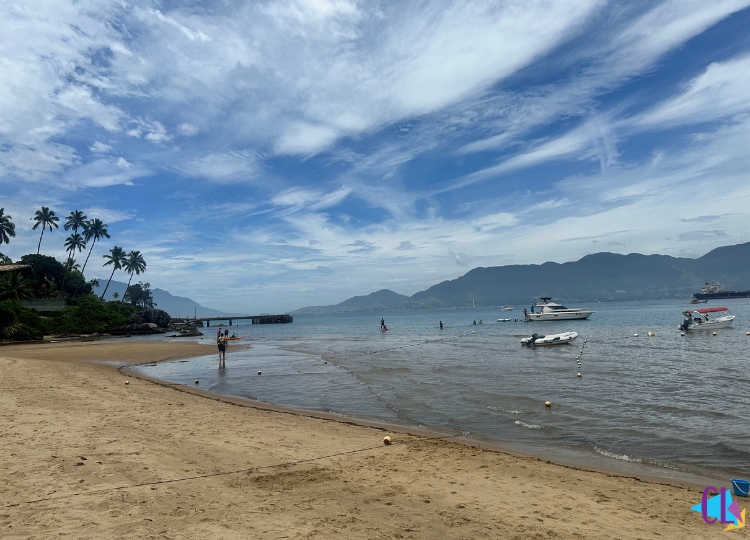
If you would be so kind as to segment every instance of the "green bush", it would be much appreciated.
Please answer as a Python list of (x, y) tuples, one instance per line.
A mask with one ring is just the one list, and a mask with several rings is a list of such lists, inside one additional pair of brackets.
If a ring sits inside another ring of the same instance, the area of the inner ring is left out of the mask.
[(50, 330), (48, 322), (40, 317), (36, 311), (21, 307), (16, 301), (10, 300), (0, 301), (0, 339), (21, 340), (28, 340), (41, 339), (46, 331)]
[(88, 295), (78, 299), (77, 306), (69, 306), (64, 309), (62, 315), (55, 320), (55, 330), (60, 333), (66, 332), (87, 334), (92, 333), (104, 333), (117, 326), (128, 324), (132, 315), (135, 311), (133, 307), (116, 302), (102, 302), (96, 295)]

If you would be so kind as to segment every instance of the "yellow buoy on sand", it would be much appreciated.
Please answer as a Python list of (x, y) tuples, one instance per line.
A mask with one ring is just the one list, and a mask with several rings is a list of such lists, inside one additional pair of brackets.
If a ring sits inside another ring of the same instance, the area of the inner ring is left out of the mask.
[(385, 436), (383, 440), (384, 444), (387, 445), (391, 445), (392, 443), (391, 437), (389, 436)]
[(129, 381), (127, 379), (125, 382), (126, 385), (129, 385)]

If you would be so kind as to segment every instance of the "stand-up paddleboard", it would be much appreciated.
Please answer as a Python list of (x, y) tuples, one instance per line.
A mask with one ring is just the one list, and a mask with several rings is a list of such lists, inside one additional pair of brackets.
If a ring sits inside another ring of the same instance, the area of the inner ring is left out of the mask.
[(381, 327), (380, 330), (382, 331), (386, 331), (389, 329), (386, 327)]

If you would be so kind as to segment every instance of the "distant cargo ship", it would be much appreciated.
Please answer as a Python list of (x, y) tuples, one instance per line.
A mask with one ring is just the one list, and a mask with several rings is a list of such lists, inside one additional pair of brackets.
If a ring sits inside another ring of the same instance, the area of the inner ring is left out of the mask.
[(698, 300), (721, 299), (744, 298), (750, 298), (750, 290), (738, 291), (724, 291), (722, 287), (719, 283), (714, 283), (713, 285), (706, 283), (699, 293), (694, 293), (693, 298)]

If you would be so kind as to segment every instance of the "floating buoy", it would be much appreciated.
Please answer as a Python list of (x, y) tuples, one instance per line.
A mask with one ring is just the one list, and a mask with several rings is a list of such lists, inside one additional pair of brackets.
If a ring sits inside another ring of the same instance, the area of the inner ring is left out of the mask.
[(127, 379), (125, 382), (126, 385), (129, 385), (129, 381)]
[(196, 386), (197, 385), (199, 384), (199, 380), (197, 378), (195, 381)]
[(327, 364), (327, 361), (324, 361), (324, 364)]
[(649, 331), (648, 334), (649, 337), (654, 337), (655, 335), (656, 334), (652, 331)]
[(638, 333), (635, 333), (633, 337), (638, 337)]
[(577, 373), (577, 377), (580, 377), (578, 378), (582, 377), (582, 375), (579, 371), (579, 373)]
[(383, 443), (386, 445), (391, 445), (392, 443), (391, 437), (389, 436), (385, 436), (383, 440)]
[(545, 404), (546, 407), (551, 407), (551, 403), (550, 401), (546, 401)]
[(258, 371), (257, 374), (260, 375), (261, 375), (261, 371)]
[(746, 332), (746, 335), (749, 336), (750, 336), (750, 332)]
[(718, 335), (717, 334), (715, 331), (711, 334), (714, 336)]
[(685, 336), (685, 333), (683, 332), (682, 331), (680, 335), (683, 337)]

